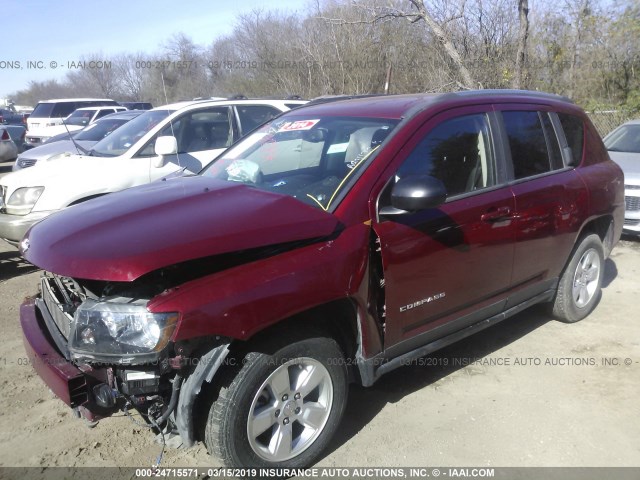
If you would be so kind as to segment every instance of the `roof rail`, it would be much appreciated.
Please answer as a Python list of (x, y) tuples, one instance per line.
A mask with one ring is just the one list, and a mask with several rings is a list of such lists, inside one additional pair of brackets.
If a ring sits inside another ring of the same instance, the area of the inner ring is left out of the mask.
[[(525, 96), (534, 98), (560, 100), (570, 103), (574, 103), (570, 98), (561, 95), (537, 91), (510, 89), (486, 89), (484, 90), (466, 90), (450, 92), (444, 92), (435, 95), (443, 96), (447, 95), (464, 96), (491, 95), (514, 95)], [(373, 97), (391, 97), (403, 94), (359, 94), (357, 95), (329, 95), (313, 98), (306, 106), (337, 101)]]
[(465, 90), (453, 92), (455, 95), (468, 96), (480, 94), (495, 95), (515, 95), (526, 96), (534, 98), (543, 98), (566, 101), (573, 104), (574, 102), (568, 97), (562, 95), (538, 91), (514, 89), (488, 89), (484, 90)]
[(390, 96), (383, 94), (359, 94), (357, 95), (327, 95), (314, 98), (309, 101), (305, 106), (327, 103), (337, 101), (365, 98), (385, 96)]

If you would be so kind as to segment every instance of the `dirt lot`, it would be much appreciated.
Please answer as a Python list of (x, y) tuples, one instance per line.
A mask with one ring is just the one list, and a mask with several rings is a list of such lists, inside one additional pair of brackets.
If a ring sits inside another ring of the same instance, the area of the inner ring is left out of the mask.
[[(640, 466), (640, 426), (638, 400), (640, 389), (640, 321), (639, 310), (640, 240), (627, 239), (619, 244), (607, 262), (603, 296), (594, 314), (578, 324), (568, 325), (549, 320), (541, 308), (530, 310), (447, 349), (423, 361), (396, 371), (369, 389), (352, 387), (345, 422), (330, 450), (318, 466), (621, 466)], [(150, 433), (123, 416), (105, 420), (93, 429), (85, 427), (61, 401), (57, 400), (25, 362), (18, 317), (20, 299), (35, 292), (39, 273), (21, 260), (15, 251), (0, 247), (0, 330), (4, 338), (0, 360), (0, 466), (151, 466), (161, 449)], [(192, 449), (168, 449), (162, 466), (215, 466), (202, 444)]]

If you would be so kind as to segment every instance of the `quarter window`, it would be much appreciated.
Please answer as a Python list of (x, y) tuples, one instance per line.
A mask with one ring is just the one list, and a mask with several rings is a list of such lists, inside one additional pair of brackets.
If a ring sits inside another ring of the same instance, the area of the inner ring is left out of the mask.
[(113, 109), (104, 109), (100, 111), (99, 111), (97, 115), (96, 114), (96, 119), (98, 119), (110, 114), (114, 113), (116, 111)]
[(502, 113), (511, 153), (515, 179), (521, 179), (552, 171), (544, 133), (538, 112), (532, 111), (510, 111)]
[(397, 178), (413, 175), (430, 175), (442, 181), (446, 188), (448, 196), (460, 194), (495, 185), (494, 161), (489, 124), (485, 114), (477, 114), (460, 117), (446, 121), (436, 127), (426, 136), (409, 156), (397, 172)]
[(583, 154), (584, 132), (584, 127), (582, 119), (573, 115), (562, 113), (558, 113), (558, 117), (563, 128), (567, 143), (571, 150), (572, 160), (571, 164), (575, 166), (579, 165), (581, 163)]

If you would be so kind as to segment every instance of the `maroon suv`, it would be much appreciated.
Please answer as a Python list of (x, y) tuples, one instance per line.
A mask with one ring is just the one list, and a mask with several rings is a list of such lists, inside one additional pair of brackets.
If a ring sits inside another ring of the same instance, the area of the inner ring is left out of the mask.
[(39, 375), (64, 402), (91, 421), (124, 409), (137, 409), (155, 429), (178, 434), (187, 447), (199, 439), (229, 467), (300, 467), (314, 463), (338, 428), (346, 404), (349, 381), (369, 386), (388, 371), (501, 321), (536, 303), (548, 303), (555, 318), (572, 323), (587, 316), (599, 299), (605, 258), (622, 233), (624, 208), (623, 178), (584, 112), (565, 98), (529, 92), (483, 91), (433, 95), (381, 96), (319, 103), (286, 113), (249, 135), (195, 176), (170, 178), (71, 207), (35, 225), (20, 244), (24, 258), (45, 270), (38, 295), (22, 304), (21, 319), (26, 348)]

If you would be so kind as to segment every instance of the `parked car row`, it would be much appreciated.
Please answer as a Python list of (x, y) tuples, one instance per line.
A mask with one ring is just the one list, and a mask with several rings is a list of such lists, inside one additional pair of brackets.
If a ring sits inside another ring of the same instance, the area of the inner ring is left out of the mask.
[(142, 114), (142, 110), (127, 110), (117, 113), (112, 113), (97, 120), (81, 130), (59, 135), (50, 139), (41, 146), (30, 149), (24, 153), (19, 155), (13, 167), (13, 171), (19, 170), (33, 166), (38, 162), (53, 160), (62, 156), (68, 156), (72, 154), (87, 154), (95, 144), (127, 122)]
[[(196, 172), (237, 140), (261, 124), (294, 106), (304, 105), (305, 101), (283, 100), (226, 100), (220, 101), (186, 102), (164, 106), (143, 112), (93, 145), (89, 151), (79, 153), (67, 147), (53, 161), (37, 162), (38, 149), (29, 150), (18, 162), (17, 171), (0, 179), (4, 200), (0, 214), (0, 237), (14, 245), (20, 241), (29, 227), (47, 216), (64, 208), (96, 197), (155, 180), (180, 169)], [(51, 152), (59, 150), (55, 143), (41, 155), (50, 159)], [(91, 128), (85, 137), (93, 138)], [(79, 138), (74, 136), (72, 144)]]
[(0, 162), (13, 161), (18, 155), (26, 150), (28, 146), (25, 141), (26, 131), (26, 127), (19, 125), (0, 125)]
[(446, 94), (384, 96), (328, 100), (288, 111), (285, 101), (213, 101), (171, 105), (144, 112), (101, 140), (86, 155), (72, 155), (9, 174), (0, 181), (0, 236), (19, 243), (23, 258), (44, 270), (39, 295), (24, 302), (19, 313), (29, 362), (53, 392), (79, 415), (91, 421), (136, 408), (156, 431), (179, 436), (187, 448), (199, 440), (227, 467), (303, 468), (313, 464), (329, 445), (345, 411), (349, 382), (370, 386), (384, 374), (501, 321), (534, 304), (547, 304), (553, 318), (573, 323), (587, 316), (598, 304), (606, 260), (624, 228), (624, 179), (586, 114), (566, 98), (530, 91), (470, 91)]
[[(39, 102), (27, 121), (28, 129), (27, 141), (35, 146), (43, 143), (53, 136), (80, 129), (106, 115), (125, 110), (129, 108), (109, 99), (54, 99)], [(151, 105), (138, 102), (137, 106)]]
[(15, 112), (8, 109), (0, 108), (0, 125), (26, 125), (26, 119), (28, 116), (24, 114)]

